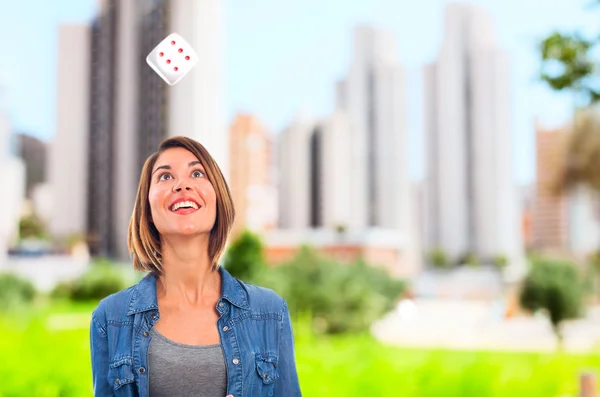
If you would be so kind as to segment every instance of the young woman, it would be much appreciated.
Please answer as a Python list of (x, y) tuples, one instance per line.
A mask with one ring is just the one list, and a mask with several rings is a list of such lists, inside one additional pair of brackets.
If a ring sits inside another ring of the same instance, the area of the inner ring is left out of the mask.
[(161, 143), (157, 152), (148, 158), (143, 168), (128, 234), (128, 242), (135, 270), (149, 272), (138, 284), (105, 298), (93, 312), (90, 332), (94, 396), (184, 397), (256, 397), (263, 396), (290, 397), (301, 396), (295, 362), (294, 340), (286, 301), (271, 290), (247, 284), (232, 277), (218, 262), (223, 253), (235, 214), (230, 191), (216, 162), (200, 143), (185, 137), (173, 137)]

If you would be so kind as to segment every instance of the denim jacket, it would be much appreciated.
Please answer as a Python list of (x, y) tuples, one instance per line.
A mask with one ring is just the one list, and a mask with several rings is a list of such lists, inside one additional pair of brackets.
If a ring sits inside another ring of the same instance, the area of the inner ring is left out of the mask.
[[(222, 295), (215, 307), (220, 315), (217, 324), (227, 368), (227, 393), (237, 397), (292, 397), (301, 396), (295, 361), (294, 338), (286, 301), (271, 290), (245, 283), (231, 276), (224, 268), (220, 267), (222, 282)], [(149, 273), (138, 284), (103, 299), (93, 312), (90, 327), (90, 340), (94, 396), (127, 396), (149, 397), (149, 377), (147, 352), (151, 338), (150, 330), (160, 317), (156, 294), (156, 277)]]

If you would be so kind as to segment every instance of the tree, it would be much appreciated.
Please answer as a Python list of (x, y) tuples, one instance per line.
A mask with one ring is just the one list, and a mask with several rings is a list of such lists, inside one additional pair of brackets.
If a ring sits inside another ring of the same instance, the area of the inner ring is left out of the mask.
[(600, 101), (600, 92), (595, 77), (597, 62), (593, 57), (594, 47), (600, 43), (599, 39), (591, 40), (586, 39), (577, 33), (566, 33), (554, 32), (542, 41), (540, 46), (541, 64), (541, 78), (552, 90), (573, 93), (576, 107), (586, 107)]
[(263, 246), (261, 238), (248, 230), (244, 230), (235, 241), (233, 241), (226, 254), (224, 260), (224, 266), (234, 277), (247, 282), (252, 282), (255, 276), (259, 274), (266, 267), (264, 257)]
[[(600, 34), (592, 38), (587, 38), (576, 32), (568, 33), (555, 31), (540, 43), (541, 68), (540, 77), (552, 90), (559, 92), (566, 92), (572, 94), (574, 107), (573, 128), (567, 147), (563, 166), (557, 177), (554, 189), (554, 194), (563, 194), (581, 186), (595, 193), (596, 197), (600, 197), (600, 117), (599, 113), (600, 97), (600, 89), (598, 48), (600, 50)], [(600, 199), (596, 198), (597, 206), (596, 210), (600, 220)], [(593, 6), (600, 6), (600, 0), (594, 0)]]
[(548, 316), (557, 339), (558, 348), (562, 347), (563, 341), (563, 324), (565, 320), (576, 318), (580, 316), (583, 308), (583, 282), (577, 268), (569, 262), (545, 260), (541, 260), (533, 263), (532, 267), (525, 279), (520, 292), (520, 303), (522, 307), (533, 312), (541, 310)]
[[(578, 186), (583, 186), (596, 192), (600, 192), (600, 124), (598, 118), (597, 104), (600, 104), (600, 83), (598, 76), (600, 61), (596, 56), (600, 47), (600, 36), (593, 38), (586, 38), (577, 32), (569, 33), (555, 31), (541, 41), (539, 50), (541, 59), (540, 77), (553, 91), (570, 93), (573, 97), (574, 111), (573, 131), (567, 147), (564, 168), (556, 180), (555, 193), (565, 193)], [(596, 0), (595, 4), (600, 6), (600, 0)]]

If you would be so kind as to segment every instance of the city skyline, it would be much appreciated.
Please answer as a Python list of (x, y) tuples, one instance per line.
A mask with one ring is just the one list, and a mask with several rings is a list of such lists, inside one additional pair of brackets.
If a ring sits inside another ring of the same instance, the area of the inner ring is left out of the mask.
[[(225, 0), (226, 53), (223, 73), (227, 76), (224, 124), (229, 123), (237, 111), (255, 114), (264, 121), (269, 130), (279, 133), (304, 102), (311, 102), (314, 115), (320, 116), (332, 113), (333, 88), (329, 85), (346, 74), (351, 50), (347, 44), (347, 38), (354, 26), (360, 23), (391, 29), (398, 43), (401, 63), (407, 65), (409, 80), (409, 125), (411, 168), (411, 179), (422, 179), (423, 169), (421, 110), (420, 68), (434, 57), (441, 40), (441, 22), (444, 2), (431, 0), (411, 5), (380, 1), (369, 4), (330, 4), (319, 6), (312, 0), (299, 5), (279, 5), (265, 0), (251, 6)], [(532, 181), (534, 174), (534, 120), (537, 115), (547, 124), (558, 124), (567, 117), (570, 107), (565, 98), (551, 93), (534, 81), (536, 68), (535, 41), (555, 28), (593, 30), (593, 18), (585, 15), (585, 5), (559, 0), (549, 9), (539, 0), (514, 3), (481, 0), (471, 2), (484, 5), (494, 16), (498, 29), (499, 45), (512, 51), (515, 67), (511, 79), (515, 92), (513, 127), (516, 177), (519, 183)], [(10, 82), (11, 118), (16, 131), (29, 133), (46, 140), (55, 134), (54, 109), (55, 69), (57, 27), (59, 22), (88, 22), (93, 14), (96, 2), (63, 0), (50, 10), (48, 5), (38, 0), (2, 5), (11, 17), (1, 25), (2, 37), (9, 37), (13, 30), (20, 31), (13, 21), (28, 20), (40, 28), (19, 35), (27, 45), (6, 41), (7, 51), (0, 56), (4, 61), (8, 55), (14, 57), (13, 62), (0, 62), (0, 75)], [(33, 64), (27, 54), (30, 50), (38, 53), (47, 63)], [(272, 18), (277, 16), (294, 15), (292, 23), (286, 18)], [(28, 92), (40, 92), (35, 98), (29, 98)], [(302, 28), (309, 22), (311, 26), (310, 32)], [(306, 61), (319, 57), (319, 62)]]

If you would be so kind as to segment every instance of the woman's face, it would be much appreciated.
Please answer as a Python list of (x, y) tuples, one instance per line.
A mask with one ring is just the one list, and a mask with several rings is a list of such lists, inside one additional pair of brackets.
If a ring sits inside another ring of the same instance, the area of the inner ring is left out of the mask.
[(211, 183), (207, 178), (204, 168), (193, 154), (184, 148), (174, 148), (167, 150), (160, 154), (152, 170), (149, 198), (152, 220), (156, 228), (163, 237), (168, 236), (183, 235), (190, 236), (210, 232), (214, 225), (216, 218), (216, 193)]

